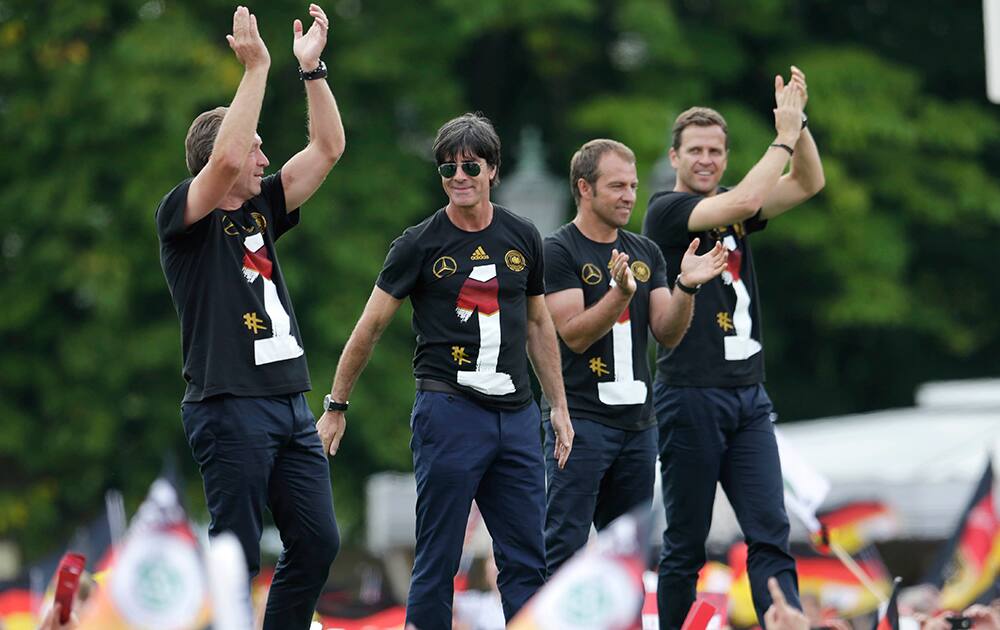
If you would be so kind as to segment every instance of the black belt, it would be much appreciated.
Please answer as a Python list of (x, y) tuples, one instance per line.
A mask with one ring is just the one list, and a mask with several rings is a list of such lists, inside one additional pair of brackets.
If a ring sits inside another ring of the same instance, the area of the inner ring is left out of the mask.
[(417, 378), (416, 381), (416, 390), (421, 391), (443, 393), (457, 395), (465, 395), (465, 394), (450, 384), (440, 381), (431, 379)]

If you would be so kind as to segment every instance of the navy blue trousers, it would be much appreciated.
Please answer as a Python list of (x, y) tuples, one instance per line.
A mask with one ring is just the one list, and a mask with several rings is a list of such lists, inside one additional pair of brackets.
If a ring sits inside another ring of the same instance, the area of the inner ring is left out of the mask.
[(450, 630), (452, 626), (453, 579), (458, 570), (471, 503), (475, 500), (494, 542), (493, 547), (499, 573), (497, 580), (506, 619), (510, 620), (544, 582), (545, 560), (542, 531), (544, 514), (544, 466), (541, 453), (538, 406), (533, 403), (516, 412), (489, 410), (460, 395), (418, 390), (411, 419), (413, 460), (417, 487), (416, 524), (416, 553), (407, 604), (406, 621), (421, 630)]
[(709, 531), (717, 481), (721, 484), (734, 510), (748, 546), (748, 571), (755, 610), (761, 625), (771, 601), (766, 582), (770, 576), (776, 577), (789, 603), (799, 609), (797, 577), (794, 560), (788, 552), (789, 525), (783, 502), (783, 481), (771, 417), (773, 406), (762, 385), (733, 388), (670, 387), (657, 381), (653, 388), (654, 404), (658, 420), (663, 499), (667, 525), (663, 535), (663, 549), (659, 568), (658, 607), (661, 630), (674, 630), (680, 627), (695, 597), (697, 574), (706, 561), (705, 543)]
[(315, 421), (303, 394), (272, 397), (247, 397), (217, 396), (201, 402), (181, 405), (184, 428), (195, 459), (201, 470), (211, 522), (209, 532), (212, 537), (226, 531), (232, 531), (241, 543), (251, 577), (259, 571), (263, 509), (268, 508), (280, 533), (283, 549), (277, 564), (268, 598), (264, 626), (265, 630), (309, 628), (319, 595), (328, 577), (330, 566), (339, 550), (340, 540), (333, 506), (328, 463), (315, 427)]
[(554, 455), (554, 433), (550, 422), (544, 422), (547, 487), (547, 503), (545, 533), (547, 573), (550, 577), (578, 550), (587, 543), (592, 522), (599, 532), (617, 518), (642, 504), (648, 509), (653, 497), (657, 440), (656, 426), (640, 431), (626, 431), (583, 419), (572, 419), (575, 435), (571, 454), (564, 469), (559, 470)]

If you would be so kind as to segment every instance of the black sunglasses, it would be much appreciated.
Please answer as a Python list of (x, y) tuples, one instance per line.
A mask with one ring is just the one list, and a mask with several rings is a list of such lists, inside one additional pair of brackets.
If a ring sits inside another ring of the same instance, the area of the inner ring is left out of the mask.
[[(447, 162), (439, 165), (437, 170), (444, 179), (449, 179), (455, 176), (458, 168), (458, 164), (454, 162)], [(481, 172), (481, 166), (478, 162), (470, 161), (462, 161), (461, 167), (465, 174), (471, 177), (477, 177)]]

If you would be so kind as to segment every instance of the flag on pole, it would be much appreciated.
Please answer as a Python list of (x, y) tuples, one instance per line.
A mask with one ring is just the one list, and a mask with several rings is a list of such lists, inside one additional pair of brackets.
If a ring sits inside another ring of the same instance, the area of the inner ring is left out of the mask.
[(206, 573), (198, 545), (173, 486), (160, 478), (153, 484), (147, 497), (140, 507), (119, 549), (115, 554), (103, 587), (98, 590), (95, 603), (88, 608), (80, 622), (79, 630), (131, 630), (135, 628), (154, 630), (193, 630), (205, 628), (209, 621), (209, 599)]
[(578, 551), (522, 609), (508, 625), (509, 630), (632, 630), (642, 628), (640, 615), (644, 599), (643, 575), (649, 540), (650, 513), (643, 509), (621, 516), (598, 534), (596, 542)]
[(941, 588), (941, 605), (943, 609), (962, 610), (989, 592), (1000, 574), (1000, 525), (994, 497), (994, 477), (991, 461), (988, 457), (986, 468), (952, 536), (944, 548), (928, 581)]
[[(877, 611), (881, 600), (840, 559), (819, 554), (805, 546), (793, 550), (798, 574), (800, 596), (813, 596), (823, 609), (833, 609), (840, 618), (850, 618)], [(728, 560), (732, 573), (732, 586), (729, 592), (729, 620), (734, 627), (750, 627), (758, 624), (752, 599), (747, 568), (747, 548), (745, 542), (739, 541), (730, 548)], [(881, 557), (872, 545), (857, 552), (853, 557), (854, 564), (877, 589), (888, 592), (890, 584), (890, 575)]]
[(899, 630), (899, 613), (897, 603), (899, 589), (901, 582), (901, 578), (897, 577), (893, 580), (892, 592), (884, 611), (880, 611), (874, 630)]
[(801, 457), (779, 430), (775, 428), (775, 436), (778, 447), (784, 485), (784, 497), (786, 509), (802, 521), (811, 532), (819, 532), (820, 524), (816, 517), (816, 512), (830, 491), (830, 482), (818, 472)]
[(817, 518), (821, 525), (821, 531), (812, 533), (813, 546), (820, 552), (826, 554), (832, 553), (831, 544), (838, 545), (849, 554), (854, 554), (871, 544), (893, 538), (899, 532), (899, 523), (895, 512), (885, 504), (877, 501), (859, 501), (846, 504), (820, 514)]

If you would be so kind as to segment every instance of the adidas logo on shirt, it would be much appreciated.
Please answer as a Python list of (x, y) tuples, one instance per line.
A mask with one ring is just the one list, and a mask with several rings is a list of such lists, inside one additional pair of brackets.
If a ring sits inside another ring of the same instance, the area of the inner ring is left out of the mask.
[(471, 256), (471, 260), (476, 261), (486, 260), (490, 258), (485, 251), (482, 246), (478, 246), (472, 254)]

